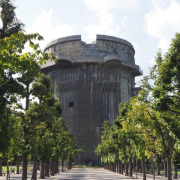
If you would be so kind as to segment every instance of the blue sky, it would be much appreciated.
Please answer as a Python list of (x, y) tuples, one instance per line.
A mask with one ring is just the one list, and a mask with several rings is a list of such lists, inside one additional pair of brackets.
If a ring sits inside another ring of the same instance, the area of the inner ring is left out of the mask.
[[(96, 39), (96, 34), (101, 34), (110, 35), (125, 39), (133, 44), (136, 52), (135, 57), (136, 62), (141, 68), (146, 76), (149, 72), (149, 68), (153, 65), (157, 50), (161, 48), (165, 53), (169, 47), (169, 45), (176, 32), (180, 32), (180, 0), (16, 0), (15, 3), (18, 18), (25, 24), (26, 30), (27, 33), (38, 32), (44, 37), (44, 41), (40, 43), (42, 50), (47, 43), (55, 39), (71, 35), (81, 35), (84, 42), (90, 43)], [(139, 76), (136, 81), (141, 79)]]

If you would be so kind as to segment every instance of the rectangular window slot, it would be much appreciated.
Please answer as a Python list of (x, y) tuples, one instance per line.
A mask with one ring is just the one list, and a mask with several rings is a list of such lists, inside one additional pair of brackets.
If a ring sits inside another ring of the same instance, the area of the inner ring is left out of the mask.
[(73, 106), (73, 102), (69, 102), (69, 108), (72, 108)]

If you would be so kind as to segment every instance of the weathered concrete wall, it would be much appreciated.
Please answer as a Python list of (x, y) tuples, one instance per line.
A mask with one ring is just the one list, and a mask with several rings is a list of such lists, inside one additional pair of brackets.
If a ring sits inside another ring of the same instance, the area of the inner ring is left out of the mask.
[(94, 164), (98, 164), (98, 156), (93, 152), (100, 140), (101, 128), (104, 120), (108, 120), (112, 123), (118, 113), (119, 102), (127, 102), (132, 95), (135, 81), (134, 82), (135, 76), (143, 74), (142, 73), (139, 68), (139, 66), (135, 65), (134, 56), (135, 51), (132, 45), (127, 41), (117, 38), (109, 36), (98, 35), (95, 44), (87, 44), (81, 41), (80, 36), (75, 36), (63, 38), (53, 41), (47, 45), (45, 51), (54, 53), (58, 59), (58, 63), (50, 62), (42, 66), (42, 71), (48, 74), (51, 78), (53, 83), (55, 96), (60, 99), (63, 110), (63, 116), (69, 128), (70, 132), (74, 133), (79, 147), (85, 149), (85, 153), (76, 157), (76, 163), (83, 163), (86, 159), (90, 159)]

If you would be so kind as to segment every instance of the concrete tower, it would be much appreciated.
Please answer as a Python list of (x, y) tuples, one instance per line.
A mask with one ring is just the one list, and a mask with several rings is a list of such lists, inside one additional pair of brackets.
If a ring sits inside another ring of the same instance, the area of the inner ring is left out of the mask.
[(111, 124), (118, 114), (119, 103), (128, 101), (134, 94), (136, 90), (135, 86), (135, 76), (143, 75), (139, 67), (135, 62), (134, 57), (135, 51), (131, 43), (125, 40), (111, 36), (97, 35), (96, 41), (91, 44), (87, 44), (81, 40), (80, 34), (75, 36), (71, 36), (58, 39), (51, 42), (45, 47), (45, 52), (54, 54), (58, 59), (57, 63), (48, 60), (47, 64), (43, 65), (41, 71), (49, 75), (53, 83), (55, 96), (60, 99), (63, 112), (63, 117), (68, 126), (70, 132), (72, 132), (75, 136), (79, 147), (85, 150), (84, 154), (78, 155), (75, 160), (75, 163), (82, 163), (91, 161), (94, 164), (98, 164), (99, 160), (94, 151), (100, 140), (101, 128), (104, 120), (108, 120)]

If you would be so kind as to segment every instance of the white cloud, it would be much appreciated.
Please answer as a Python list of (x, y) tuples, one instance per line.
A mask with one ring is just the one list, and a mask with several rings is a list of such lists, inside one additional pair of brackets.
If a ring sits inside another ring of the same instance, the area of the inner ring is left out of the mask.
[(151, 59), (149, 61), (150, 64), (155, 64), (155, 58), (151, 57)]
[(97, 18), (99, 22), (96, 24), (91, 24), (87, 26), (83, 29), (88, 32), (87, 40), (88, 42), (94, 40), (94, 36), (97, 34), (106, 34), (113, 35), (120, 30), (119, 29), (117, 26), (115, 30), (112, 29), (112, 27), (114, 20), (114, 15), (111, 13), (107, 13), (107, 12), (103, 10), (99, 10), (97, 13)]
[(115, 15), (117, 15), (117, 12), (120, 12), (120, 9), (131, 10), (137, 10), (141, 8), (141, 6), (138, 0), (94, 0), (83, 0), (85, 4), (89, 7), (90, 10), (95, 11), (95, 15), (96, 21), (92, 21), (93, 23), (84, 28), (87, 33), (88, 33), (87, 37), (87, 41), (90, 42), (94, 40), (96, 34), (102, 34), (116, 36), (120, 30), (120, 29), (126, 25), (126, 21), (129, 19), (126, 16), (122, 18), (122, 19), (118, 24), (114, 22)]
[[(115, 12), (119, 12), (120, 9), (133, 10), (137, 10), (141, 8), (141, 6), (138, 0), (94, 0), (83, 0), (85, 4), (89, 7), (90, 10), (95, 11), (96, 15), (94, 16), (97, 18), (96, 23), (94, 23), (89, 25), (84, 28), (87, 33), (88, 33), (87, 37), (87, 41), (93, 41), (96, 34), (102, 34), (115, 36), (118, 35), (119, 32), (121, 28), (125, 26), (128, 19), (126, 16), (124, 16), (118, 25), (114, 22), (114, 18), (117, 13)], [(97, 21), (98, 19), (98, 23)]]
[(136, 43), (132, 43), (132, 44), (135, 49), (139, 49), (139, 45)]
[[(2, 25), (2, 20), (0, 18), (0, 28), (2, 28), (3, 24)], [(2, 10), (2, 9), (0, 6), (0, 14)]]
[(55, 23), (52, 22), (52, 16), (53, 10), (49, 10), (49, 11), (42, 10), (42, 13), (38, 16), (34, 22), (31, 27), (27, 27), (26, 32), (27, 33), (38, 33), (44, 37), (44, 41), (40, 42), (41, 49), (42, 48), (44, 48), (46, 44), (55, 39), (62, 37), (68, 36), (73, 34), (73, 27), (69, 25), (65, 24), (60, 24), (60, 20), (59, 20)]
[[(153, 0), (152, 3), (152, 8), (151, 12), (150, 12), (144, 16), (146, 23), (145, 29), (150, 36), (154, 37), (159, 39), (159, 42), (158, 47), (162, 49), (165, 51), (168, 49), (169, 45), (171, 42), (171, 40), (174, 36), (176, 32), (179, 32), (180, 28), (180, 3), (177, 2), (177, 0), (167, 1), (157, 0)], [(164, 3), (159, 3), (162, 2)]]
[[(128, 18), (125, 16), (124, 16), (121, 21), (121, 26), (124, 27), (125, 27), (128, 21)], [(130, 24), (130, 23), (129, 22), (129, 24)]]
[(95, 10), (100, 10), (104, 9), (106, 11), (118, 9), (139, 10), (141, 7), (141, 5), (139, 0), (83, 0), (85, 4), (86, 3), (90, 9)]
[(85, 31), (89, 32), (88, 33), (88, 37), (87, 35), (86, 40), (87, 43), (91, 42), (95, 39), (95, 35), (98, 34), (110, 35), (112, 36), (117, 35), (120, 29), (120, 28), (118, 25), (115, 29), (109, 26), (109, 28), (107, 23), (107, 25), (103, 24), (98, 24), (100, 25), (90, 25), (86, 27), (85, 26)]

